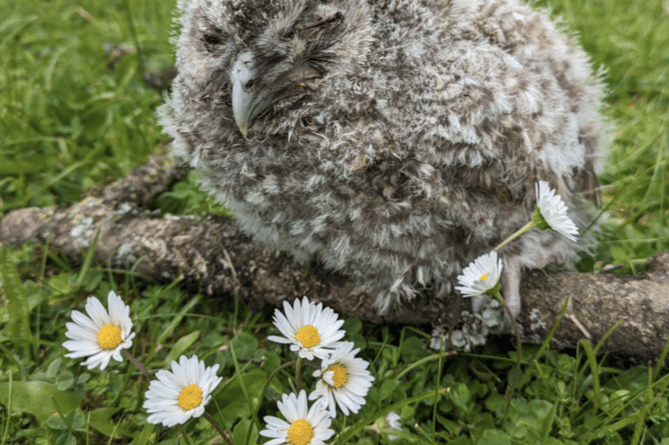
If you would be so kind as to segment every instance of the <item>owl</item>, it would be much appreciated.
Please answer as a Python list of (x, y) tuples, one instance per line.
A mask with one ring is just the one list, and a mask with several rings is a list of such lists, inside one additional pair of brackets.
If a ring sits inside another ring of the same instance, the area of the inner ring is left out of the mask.
[[(233, 212), (241, 228), (261, 244), (290, 253), (297, 262), (320, 261), (326, 268), (345, 274), (373, 299), (379, 311), (388, 311), (428, 289), (436, 297), (452, 296), (454, 281), (463, 268), (528, 222), (536, 205), (535, 182), (546, 179), (567, 202), (570, 217), (582, 228), (590, 222), (596, 193), (602, 123), (599, 112), (603, 87), (584, 52), (544, 14), (517, 0), (180, 0), (176, 37), (178, 75), (159, 113), (166, 132), (172, 139), (172, 154), (201, 172), (203, 188)], [(576, 245), (554, 232), (534, 229), (499, 251), (503, 259), (502, 292), (514, 316), (520, 312), (519, 288), (522, 270), (574, 258)]]

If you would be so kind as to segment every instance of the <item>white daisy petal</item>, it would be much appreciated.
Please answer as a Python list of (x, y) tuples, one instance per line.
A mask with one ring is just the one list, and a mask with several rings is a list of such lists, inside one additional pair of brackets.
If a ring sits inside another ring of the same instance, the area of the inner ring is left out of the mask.
[(109, 315), (111, 318), (120, 320), (124, 319), (125, 312), (124, 308), (127, 307), (123, 303), (121, 299), (114, 293), (110, 293), (108, 296), (108, 303)]
[(301, 391), (298, 397), (298, 403), (297, 408), (298, 416), (301, 418), (307, 417), (308, 411), (307, 395), (305, 391)]
[[(85, 329), (96, 332), (96, 334), (99, 329), (99, 327), (87, 316), (80, 312), (75, 310), (71, 315), (72, 319), (75, 323), (74, 324), (78, 325)], [(70, 324), (72, 323), (67, 323)]]
[[(374, 427), (379, 433), (381, 428), (386, 429), (392, 429), (402, 431), (401, 420), (400, 416), (396, 414), (396, 412), (392, 411), (384, 416), (377, 419), (374, 424)], [(388, 436), (389, 441), (392, 441), (398, 439), (398, 436), (390, 434)]]
[(265, 416), (266, 428), (259, 432), (261, 436), (273, 438), (264, 445), (279, 445), (283, 444), (304, 445), (321, 445), (333, 435), (334, 431), (330, 429), (331, 419), (323, 415), (320, 404), (316, 409), (312, 408), (307, 410), (307, 394), (303, 389), (297, 397), (294, 393), (282, 396), (282, 400), (277, 405), (281, 413), (289, 422), (285, 422), (280, 419), (272, 416)]
[[(300, 320), (297, 318), (299, 314), (292, 308), (286, 300), (283, 303), (285, 315), (285, 324), (288, 329), (297, 329), (294, 327), (300, 324)], [(299, 300), (295, 300), (295, 306), (299, 308)]]
[(275, 336), (271, 335), (267, 337), (268, 339), (269, 340), (277, 343), (288, 344), (292, 343), (291, 341), (286, 338), (277, 336)]
[(145, 395), (146, 399), (143, 406), (150, 415), (147, 419), (148, 423), (159, 424), (169, 427), (184, 423), (192, 417), (200, 417), (204, 412), (204, 407), (210, 399), (211, 393), (218, 385), (222, 379), (216, 376), (218, 365), (207, 367), (195, 356), (188, 358), (182, 355), (178, 361), (172, 361), (171, 366), (172, 371), (161, 370), (156, 373), (157, 380), (151, 381)]
[(316, 304), (310, 302), (305, 296), (301, 301), (297, 298), (292, 307), (284, 300), (284, 313), (276, 310), (274, 316), (274, 324), (284, 337), (269, 336), (268, 339), (278, 343), (289, 344), (292, 351), (297, 352), (300, 357), (311, 360), (315, 357), (322, 359), (328, 356), (335, 347), (335, 343), (345, 336), (345, 331), (339, 329), (343, 324), (343, 320), (339, 320), (337, 314), (330, 308), (323, 309), (322, 303)]
[(119, 350), (111, 351), (110, 356), (115, 360), (119, 362), (123, 361), (122, 360), (122, 356), (120, 350), (119, 348)]
[(309, 400), (321, 400), (333, 418), (336, 416), (335, 403), (346, 416), (349, 411), (356, 414), (365, 402), (365, 398), (374, 379), (368, 369), (368, 363), (362, 359), (355, 356), (360, 349), (353, 349), (353, 342), (341, 342), (328, 358), (323, 359), (320, 372), (321, 378), (316, 385), (316, 390), (310, 394)]
[(67, 329), (65, 336), (73, 340), (78, 340), (80, 341), (89, 340), (94, 337), (96, 337), (99, 330), (99, 328), (92, 331), (86, 327), (83, 327), (79, 325), (74, 323), (69, 322), (65, 324)]
[(330, 371), (322, 373), (322, 379), (327, 383), (330, 385), (334, 385), (333, 379), (334, 373), (333, 371)]
[(334, 430), (328, 429), (321, 430), (322, 430), (318, 433), (322, 435), (322, 440), (324, 441), (330, 439), (334, 434), (335, 433)]
[(545, 221), (551, 228), (572, 241), (576, 241), (575, 235), (578, 235), (578, 229), (571, 219), (567, 215), (567, 207), (560, 195), (556, 194), (546, 181), (540, 181), (536, 184), (537, 206), (541, 215)]
[(181, 358), (186, 357), (181, 355), (180, 362), (172, 361), (171, 364), (172, 373), (173, 377), (169, 379), (175, 382), (184, 382), (186, 386), (192, 384), (188, 380), (189, 375), (184, 368), (188, 365), (188, 362), (184, 362)]
[(461, 286), (454, 287), (462, 293), (464, 297), (474, 297), (483, 295), (488, 291), (495, 288), (499, 282), (502, 270), (502, 260), (498, 258), (497, 251), (493, 251), (488, 254), (484, 254), (471, 263), (463, 270), (463, 274), (456, 278)]
[(100, 301), (96, 297), (91, 296), (87, 300), (85, 308), (89, 316), (98, 328), (110, 323), (110, 319), (108, 311), (104, 307)]
[(102, 352), (91, 356), (85, 361), (81, 364), (88, 367), (88, 369), (93, 369), (98, 367), (103, 371), (107, 366), (111, 357), (110, 353)]
[[(262, 430), (262, 435), (266, 437), (271, 437), (275, 438), (284, 437), (285, 433), (269, 429), (265, 429), (267, 430)], [(286, 428), (287, 429), (289, 428), (289, 424)]]
[(122, 302), (121, 298), (112, 291), (108, 295), (108, 312), (96, 297), (89, 297), (85, 305), (88, 316), (78, 311), (73, 311), (71, 315), (73, 322), (66, 323), (67, 330), (64, 335), (70, 340), (63, 342), (63, 346), (70, 352), (66, 356), (72, 358), (89, 357), (81, 364), (91, 369), (98, 367), (102, 370), (106, 368), (111, 358), (117, 361), (122, 361), (121, 350), (130, 348), (135, 334), (127, 327), (132, 325), (129, 316), (129, 307)]
[[(269, 428), (270, 427), (275, 431), (281, 428), (289, 428), (290, 424), (276, 417), (270, 416), (266, 416), (265, 415), (264, 420), (267, 424)], [(278, 436), (273, 436), (276, 437), (280, 437)]]
[(67, 341), (62, 344), (67, 349), (75, 351), (67, 354), (66, 353), (66, 357), (75, 358), (79, 358), (88, 356), (96, 354), (100, 352), (100, 348), (95, 346), (91, 344), (84, 345), (80, 345), (78, 341)]

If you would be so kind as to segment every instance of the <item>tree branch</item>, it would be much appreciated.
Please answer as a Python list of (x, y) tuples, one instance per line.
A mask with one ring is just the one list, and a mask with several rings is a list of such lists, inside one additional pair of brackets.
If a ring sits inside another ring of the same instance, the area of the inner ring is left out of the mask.
[[(50, 236), (49, 245), (80, 261), (99, 229), (100, 235), (94, 258), (97, 263), (126, 269), (137, 263), (136, 272), (166, 284), (180, 278), (187, 290), (200, 290), (209, 295), (226, 298), (239, 294), (253, 310), (259, 311), (305, 295), (332, 308), (341, 315), (356, 317), (373, 323), (430, 324), (435, 327), (448, 327), (455, 315), (456, 328), (467, 321), (456, 308), (457, 299), (435, 299), (427, 292), (396, 310), (383, 314), (372, 308), (373, 299), (355, 290), (346, 277), (324, 270), (320, 264), (296, 265), (288, 255), (256, 246), (229, 219), (219, 216), (174, 216), (158, 214), (145, 208), (161, 192), (167, 189), (180, 172), (165, 161), (153, 158), (144, 166), (71, 207), (27, 208), (11, 211), (0, 223), (0, 242), (18, 246), (30, 239), (43, 243)], [(657, 359), (669, 335), (669, 252), (664, 252), (649, 260), (647, 271), (636, 275), (580, 273), (560, 271), (534, 271), (525, 275), (521, 289), (524, 309), (518, 319), (524, 341), (540, 343), (548, 333), (568, 296), (571, 300), (566, 315), (554, 337), (556, 345), (574, 347), (580, 339), (588, 338), (595, 344), (620, 317), (625, 320), (602, 349), (647, 361)]]

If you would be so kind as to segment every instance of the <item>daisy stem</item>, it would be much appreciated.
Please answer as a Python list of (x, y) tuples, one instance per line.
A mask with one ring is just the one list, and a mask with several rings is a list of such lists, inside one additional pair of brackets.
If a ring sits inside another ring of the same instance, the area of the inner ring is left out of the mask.
[(296, 362), (295, 374), (296, 386), (296, 390), (298, 394), (301, 390), (300, 379), (299, 377), (302, 358), (298, 356), (298, 358)]
[(177, 425), (177, 426), (179, 433), (184, 440), (186, 444), (187, 445), (191, 445), (190, 441), (187, 435), (184, 431), (183, 426), (182, 424)]
[(235, 369), (235, 373), (239, 381), (244, 397), (253, 417), (253, 421), (257, 426), (259, 430), (261, 425), (259, 420), (246, 386), (242, 377), (241, 371), (239, 367), (239, 363), (236, 357), (235, 349), (233, 343), (229, 343), (230, 351)]
[(521, 363), (522, 347), (518, 326), (515, 319), (499, 291), (495, 295), (495, 296), (501, 304), (509, 318), (512, 324), (516, 338), (517, 348), (517, 354), (515, 371), (513, 381), (508, 393), (507, 404), (506, 409), (505, 418), (508, 416), (513, 395), (515, 391), (520, 370)]
[(264, 400), (265, 394), (271, 382), (276, 376), (280, 371), (289, 366), (295, 365), (297, 361), (291, 361), (286, 363), (285, 363), (278, 367), (269, 377), (261, 393), (256, 411), (257, 412), (259, 411), (262, 401)]
[(306, 360), (303, 360), (303, 364), (307, 366), (310, 366), (316, 369), (320, 369), (321, 367), (321, 366), (314, 362)]
[(531, 221), (528, 223), (509, 237), (496, 247), (493, 250), (497, 252), (498, 251), (512, 241), (518, 237), (522, 234), (527, 231), (533, 227), (533, 221)]
[(125, 349), (121, 349), (121, 353), (132, 363), (150, 380), (154, 379), (148, 371), (130, 352)]
[[(220, 425), (211, 415), (204, 411), (203, 416), (204, 418), (209, 421), (228, 445), (233, 445), (227, 433)], [(253, 425), (253, 423), (250, 424)]]
[[(263, 389), (259, 398), (258, 404), (256, 408), (256, 413), (258, 412), (261, 406), (265, 396), (267, 390), (272, 380), (277, 376), (280, 371), (289, 366), (295, 365), (298, 362), (294, 361), (289, 362), (285, 363), (278, 367), (269, 377)], [(252, 421), (249, 425), (249, 429), (247, 433), (245, 444), (246, 445), (248, 444), (253, 425)]]
[(51, 399), (56, 409), (57, 413), (65, 424), (66, 427), (70, 434), (74, 435), (75, 433), (70, 423), (63, 413), (61, 409), (55, 396), (51, 396)]

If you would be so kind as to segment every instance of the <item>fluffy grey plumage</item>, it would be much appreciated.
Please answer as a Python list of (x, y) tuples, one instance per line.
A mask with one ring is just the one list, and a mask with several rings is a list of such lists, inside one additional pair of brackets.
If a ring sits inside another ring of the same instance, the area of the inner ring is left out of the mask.
[[(347, 274), (385, 310), (430, 285), (440, 297), (449, 294), (456, 276), (472, 261), (528, 222), (535, 205), (535, 182), (544, 178), (566, 199), (572, 219), (582, 226), (589, 217), (582, 200), (596, 194), (595, 169), (600, 141), (600, 86), (583, 52), (544, 15), (515, 0), (182, 0), (176, 77), (161, 120), (173, 140), (173, 153), (204, 173), (203, 187), (234, 212), (242, 228), (266, 245), (291, 253), (299, 262), (319, 258), (327, 267)], [(522, 267), (539, 268), (571, 256), (574, 246), (554, 232), (533, 230), (501, 251), (505, 263), (502, 292), (515, 315), (520, 311), (519, 282)]]

